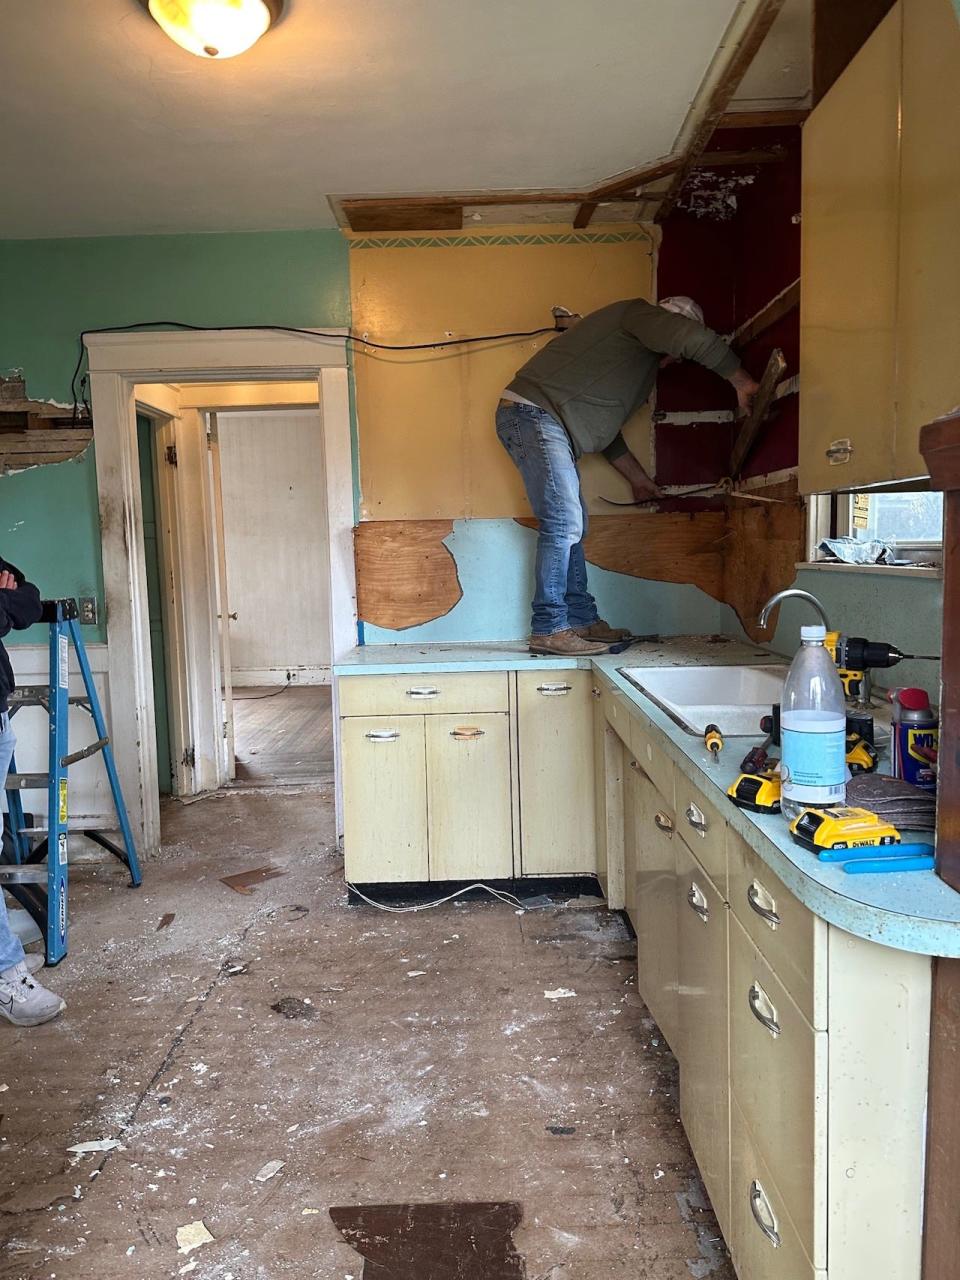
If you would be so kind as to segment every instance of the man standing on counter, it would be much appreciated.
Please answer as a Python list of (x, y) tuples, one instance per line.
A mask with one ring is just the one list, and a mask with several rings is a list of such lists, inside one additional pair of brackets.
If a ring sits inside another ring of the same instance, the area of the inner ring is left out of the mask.
[(518, 372), (500, 399), (496, 419), (498, 437), (521, 473), (532, 510), (539, 523), (530, 645), (530, 652), (564, 656), (599, 655), (629, 632), (616, 630), (600, 619), (594, 599), (588, 590), (583, 541), (588, 526), (576, 460), (584, 453), (601, 453), (628, 480), (638, 503), (658, 497), (661, 491), (629, 450), (620, 429), (653, 391), (658, 368), (682, 359), (693, 359), (734, 385), (740, 407), (747, 411), (759, 386), (742, 367), (738, 357), (703, 321), (703, 310), (689, 297), (668, 297), (656, 305), (640, 298), (619, 301), (579, 319), (535, 355)]

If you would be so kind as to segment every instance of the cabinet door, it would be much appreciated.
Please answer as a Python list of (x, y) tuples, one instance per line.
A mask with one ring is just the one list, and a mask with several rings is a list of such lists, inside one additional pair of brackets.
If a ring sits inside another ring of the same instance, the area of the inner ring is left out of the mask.
[(345, 879), (353, 883), (426, 881), (429, 877), (427, 833), (427, 800), (424, 719), (419, 716), (348, 718), (340, 721), (344, 810)]
[(521, 832), (521, 874), (592, 874), (597, 868), (594, 765), (593, 675), (585, 670), (556, 671), (522, 672), (518, 675), (518, 724)]
[(512, 877), (513, 867), (509, 719), (502, 714), (484, 714), (468, 716), (432, 715), (425, 717), (430, 878), (434, 880), (465, 880)]
[[(806, 493), (889, 480), (894, 472), (896, 325), (898, 270), (899, 110), (901, 10), (897, 5), (886, 17), (803, 125), (801, 313), (800, 490)], [(853, 447), (847, 461), (835, 448), (845, 438)]]
[(720, 893), (681, 840), (676, 840), (679, 962), (677, 1055), (680, 1063), (680, 1105), (682, 1121), (722, 1230), (726, 1233), (729, 1221), (729, 1083), (727, 973), (727, 911)]
[(902, 122), (900, 204), (900, 255), (898, 319), (896, 478), (928, 474), (917, 443), (920, 427), (960, 404), (960, 309), (956, 300), (960, 276), (960, 27), (957, 14), (950, 0), (903, 0)]
[(678, 941), (675, 833), (675, 814), (649, 778), (640, 777), (637, 795), (636, 826), (637, 855), (636, 900), (638, 947), (638, 987), (650, 1011), (672, 1048), (678, 1043), (677, 1028)]
[(639, 934), (638, 898), (637, 894), (638, 876), (638, 864), (641, 818), (643, 803), (643, 775), (628, 749), (623, 751), (626, 767), (623, 772), (623, 885), (624, 909), (635, 931)]

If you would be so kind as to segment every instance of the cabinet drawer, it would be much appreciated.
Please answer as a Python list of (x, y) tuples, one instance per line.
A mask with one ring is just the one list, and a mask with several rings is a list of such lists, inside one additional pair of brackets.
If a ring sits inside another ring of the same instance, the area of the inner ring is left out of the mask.
[(636, 714), (630, 716), (629, 732), (631, 749), (637, 762), (653, 783), (668, 807), (672, 809), (675, 803), (675, 768), (673, 762), (656, 744), (653, 736)]
[(730, 1024), (731, 1088), (750, 1130), (751, 1141), (769, 1169), (804, 1248), (815, 1264), (826, 1264), (826, 1077), (827, 1035), (810, 1027), (754, 944), (734, 918), (730, 924)]
[(762, 861), (737, 832), (728, 827), (727, 842), (730, 905), (736, 917), (763, 954), (810, 1024), (820, 1030), (826, 1029), (827, 925), (797, 899)]
[(630, 750), (630, 724), (631, 718), (628, 699), (621, 691), (603, 687), (602, 700), (605, 718), (623, 742)]
[(734, 1098), (731, 1108), (731, 1220), (728, 1240), (738, 1280), (826, 1280), (826, 1271), (814, 1268), (787, 1213), (781, 1196), (764, 1162), (751, 1141), (746, 1122)]
[(675, 791), (677, 830), (700, 863), (712, 878), (723, 896), (727, 893), (726, 840), (726, 823), (719, 812), (704, 796), (700, 789), (696, 786), (679, 770), (675, 770)]
[(338, 682), (340, 717), (359, 716), (450, 713), (508, 712), (508, 672), (487, 672), (483, 673), (436, 673), (341, 677)]

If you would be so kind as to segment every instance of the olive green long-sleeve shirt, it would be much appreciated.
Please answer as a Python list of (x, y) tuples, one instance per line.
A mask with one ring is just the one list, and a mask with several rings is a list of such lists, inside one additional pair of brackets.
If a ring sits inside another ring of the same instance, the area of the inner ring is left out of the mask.
[(652, 393), (660, 360), (665, 355), (693, 360), (728, 379), (741, 364), (737, 356), (712, 330), (692, 320), (639, 298), (616, 302), (590, 314), (552, 340), (520, 369), (507, 389), (543, 408), (565, 426), (577, 455), (601, 451), (610, 461), (628, 451), (620, 429)]

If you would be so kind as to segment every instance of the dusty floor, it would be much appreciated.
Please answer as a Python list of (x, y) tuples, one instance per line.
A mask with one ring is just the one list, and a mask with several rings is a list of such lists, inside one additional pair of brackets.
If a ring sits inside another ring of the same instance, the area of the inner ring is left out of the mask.
[[(529, 1280), (733, 1280), (677, 1117), (675, 1063), (635, 992), (635, 950), (621, 921), (592, 900), (518, 915), (510, 906), (486, 900), (403, 916), (347, 905), (332, 830), (330, 791), (235, 793), (165, 810), (165, 846), (138, 893), (126, 888), (120, 866), (79, 869), (74, 879), (71, 953), (47, 979), (70, 1003), (63, 1019), (32, 1031), (0, 1026), (0, 1276), (37, 1280), (191, 1275), (192, 1280), (278, 1280), (285, 1276), (362, 1280), (364, 1263), (332, 1226), (330, 1207), (413, 1201), (517, 1201), (524, 1215), (513, 1236)], [(288, 872), (242, 897), (218, 877), (271, 861)], [(187, 1256), (177, 1253), (176, 1228), (201, 1219), (215, 1240)], [(68, 1146), (98, 1139), (120, 1140), (109, 1153), (70, 1156)], [(312, 1017), (288, 1019), (270, 1008), (290, 996)], [(268, 1161), (285, 1161), (282, 1170), (263, 1184), (254, 1177)], [(428, 1265), (409, 1280), (462, 1275)], [(550, 1000), (544, 993), (560, 987), (577, 994)]]

